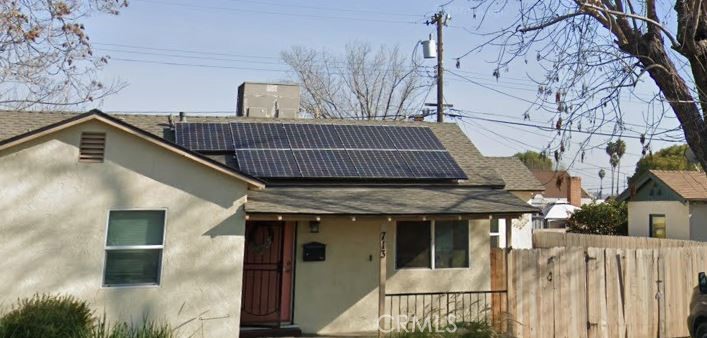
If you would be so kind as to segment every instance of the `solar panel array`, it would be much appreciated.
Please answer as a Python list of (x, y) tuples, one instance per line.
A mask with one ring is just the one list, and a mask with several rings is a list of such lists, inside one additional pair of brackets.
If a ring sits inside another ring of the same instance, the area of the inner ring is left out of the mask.
[(277, 123), (178, 123), (175, 130), (177, 143), (192, 150), (204, 152), (234, 152), (238, 169), (257, 177), (268, 178), (347, 178), (382, 179), (467, 179), (465, 174), (432, 131), (426, 127), (371, 126), (353, 125), (299, 124)]

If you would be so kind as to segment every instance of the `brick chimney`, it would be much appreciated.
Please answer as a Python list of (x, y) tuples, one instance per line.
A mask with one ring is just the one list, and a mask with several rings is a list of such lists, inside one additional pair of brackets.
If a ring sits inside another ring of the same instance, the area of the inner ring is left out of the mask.
[(577, 207), (581, 207), (582, 190), (581, 189), (581, 177), (577, 176), (572, 176), (574, 177), (570, 177), (569, 183), (567, 191), (567, 199), (570, 204)]

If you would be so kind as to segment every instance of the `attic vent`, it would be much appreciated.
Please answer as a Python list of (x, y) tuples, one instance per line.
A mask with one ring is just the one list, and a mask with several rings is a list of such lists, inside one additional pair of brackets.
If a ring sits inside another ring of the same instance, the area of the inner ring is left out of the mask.
[(106, 137), (105, 133), (99, 132), (83, 132), (81, 135), (80, 148), (79, 161), (82, 162), (98, 163), (103, 162), (104, 158)]

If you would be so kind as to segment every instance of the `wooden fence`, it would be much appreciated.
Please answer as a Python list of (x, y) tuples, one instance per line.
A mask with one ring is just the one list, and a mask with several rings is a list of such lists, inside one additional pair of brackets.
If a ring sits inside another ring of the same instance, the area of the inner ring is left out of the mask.
[(578, 247), (587, 248), (591, 247), (602, 248), (631, 249), (653, 249), (683, 247), (707, 247), (707, 242), (703, 242), (683, 240), (663, 239), (640, 237), (614, 236), (591, 235), (567, 233), (563, 233), (544, 231), (533, 231), (533, 248), (572, 247)]
[(707, 247), (649, 249), (557, 248), (514, 250), (509, 253), (509, 305), (510, 325), (515, 337), (620, 337), (688, 337), (686, 320), (689, 312), (689, 302), (694, 288), (697, 284), (697, 272), (707, 270)]

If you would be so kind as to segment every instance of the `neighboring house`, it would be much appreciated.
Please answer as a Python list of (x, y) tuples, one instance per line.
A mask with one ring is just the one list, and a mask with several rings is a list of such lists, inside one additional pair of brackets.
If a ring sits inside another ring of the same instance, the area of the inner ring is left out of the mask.
[[(493, 166), (505, 182), (505, 189), (523, 201), (530, 203), (534, 196), (543, 192), (545, 188), (533, 175), (529, 169), (518, 159), (514, 157), (486, 157), (491, 161)], [(491, 223), (492, 247), (499, 247), (504, 248), (508, 247), (517, 248), (532, 248), (533, 214), (528, 213), (517, 219), (512, 219), (510, 244), (506, 234), (506, 219), (500, 218), (494, 218)]]
[(696, 171), (683, 171), (649, 170), (631, 183), (631, 188), (620, 195), (619, 200), (626, 200), (628, 205), (628, 234), (632, 236), (651, 237), (690, 240), (707, 241), (707, 177), (704, 172)]
[(569, 218), (573, 212), (583, 205), (596, 202), (581, 186), (581, 177), (575, 176), (571, 176), (566, 170), (532, 170), (531, 172), (535, 177), (545, 188), (543, 193), (534, 196), (530, 202), (530, 204), (541, 209), (543, 214), (537, 216), (534, 220), (534, 228), (539, 229), (564, 229)]
[(38, 293), (68, 293), (89, 301), (110, 319), (141, 321), (145, 317), (179, 326), (180, 336), (231, 337), (260, 334), (246, 327), (287, 326), (287, 333), (342, 335), (375, 331), (378, 325), (379, 271), (385, 271), (386, 294), (480, 291), (490, 290), (490, 218), (513, 219), (537, 210), (502, 187), (507, 185), (456, 124), (412, 122), (274, 119), (190, 116), (176, 121), (160, 115), (108, 115), (95, 111), (85, 114), (0, 112), (0, 173), (0, 256), (8, 258), (0, 262), (1, 305)]

